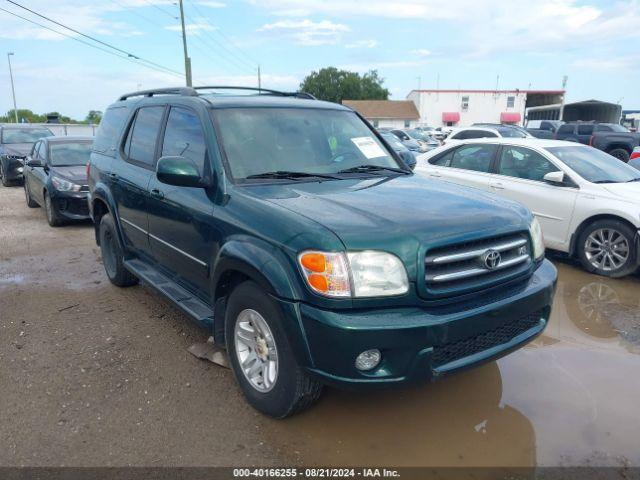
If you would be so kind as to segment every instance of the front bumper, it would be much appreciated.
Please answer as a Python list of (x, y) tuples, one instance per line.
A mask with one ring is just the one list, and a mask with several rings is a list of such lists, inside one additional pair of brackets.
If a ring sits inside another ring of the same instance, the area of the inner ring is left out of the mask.
[(3, 164), (3, 170), (5, 177), (7, 181), (18, 181), (23, 179), (24, 163), (24, 159), (15, 157), (5, 157), (1, 160)]
[[(341, 387), (354, 388), (389, 386), (433, 380), (452, 372), (462, 370), (505, 355), (529, 342), (543, 331), (549, 319), (557, 278), (557, 271), (549, 261), (545, 260), (524, 285), (519, 286), (486, 305), (462, 303), (439, 312), (433, 309), (416, 307), (350, 311), (333, 311), (323, 310), (304, 304), (288, 311), (297, 313), (297, 320), (304, 330), (310, 361), (307, 371), (325, 383)], [(383, 359), (377, 368), (367, 373), (355, 369), (355, 358), (360, 352), (375, 348), (381, 350)]]
[(88, 192), (76, 192), (56, 191), (51, 197), (52, 202), (59, 215), (69, 220), (87, 220), (91, 218), (89, 214), (88, 196)]

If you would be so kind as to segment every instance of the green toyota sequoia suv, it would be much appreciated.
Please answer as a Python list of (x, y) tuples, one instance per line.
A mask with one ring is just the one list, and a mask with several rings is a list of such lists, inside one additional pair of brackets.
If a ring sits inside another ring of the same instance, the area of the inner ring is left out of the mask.
[(224, 87), (189, 87), (142, 91), (123, 96), (107, 109), (94, 142), (89, 167), (89, 205), (106, 272), (112, 284), (124, 287), (143, 282), (164, 295), (211, 333), (216, 344), (226, 348), (233, 372), (248, 402), (263, 413), (280, 418), (293, 414), (317, 400), (324, 384), (347, 388), (390, 387), (431, 380), (502, 356), (527, 343), (543, 331), (549, 318), (558, 273), (545, 258), (539, 223), (525, 207), (480, 191), (418, 177), (367, 121), (347, 107), (317, 100), (309, 94)]

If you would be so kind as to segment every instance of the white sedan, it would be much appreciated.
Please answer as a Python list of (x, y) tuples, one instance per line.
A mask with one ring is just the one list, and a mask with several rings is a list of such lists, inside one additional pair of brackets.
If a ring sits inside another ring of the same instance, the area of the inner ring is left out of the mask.
[(486, 138), (461, 141), (446, 145), (419, 156), (415, 171), (422, 175), (484, 190), (520, 202), (529, 208), (539, 220), (547, 247), (577, 257), (588, 271), (611, 277), (620, 277), (634, 272), (638, 265), (638, 231), (640, 227), (640, 172), (600, 150), (576, 143), (551, 140), (500, 138)]

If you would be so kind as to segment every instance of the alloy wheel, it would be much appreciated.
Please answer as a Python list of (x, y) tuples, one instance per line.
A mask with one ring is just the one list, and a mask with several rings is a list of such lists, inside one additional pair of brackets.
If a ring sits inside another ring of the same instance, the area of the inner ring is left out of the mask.
[(619, 269), (627, 263), (630, 253), (629, 243), (626, 237), (620, 232), (614, 229), (608, 228), (595, 230), (587, 237), (584, 247), (585, 255), (590, 264), (594, 267), (603, 271), (611, 272)]
[(260, 313), (251, 309), (245, 309), (239, 313), (235, 326), (234, 333), (235, 348), (237, 359), (243, 374), (253, 388), (262, 393), (269, 392), (275, 385), (278, 375), (278, 355), (274, 336), (269, 326)]

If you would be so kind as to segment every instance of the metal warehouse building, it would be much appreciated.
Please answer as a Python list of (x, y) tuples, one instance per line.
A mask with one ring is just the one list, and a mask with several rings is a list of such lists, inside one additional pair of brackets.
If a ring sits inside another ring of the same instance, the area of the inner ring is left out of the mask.
[(442, 126), (454, 126), (461, 127), (483, 122), (490, 123), (500, 123), (523, 124), (527, 109), (562, 104), (564, 100), (565, 90), (519, 90), (412, 90), (406, 98), (413, 101), (419, 113), (421, 124), (437, 127)]

